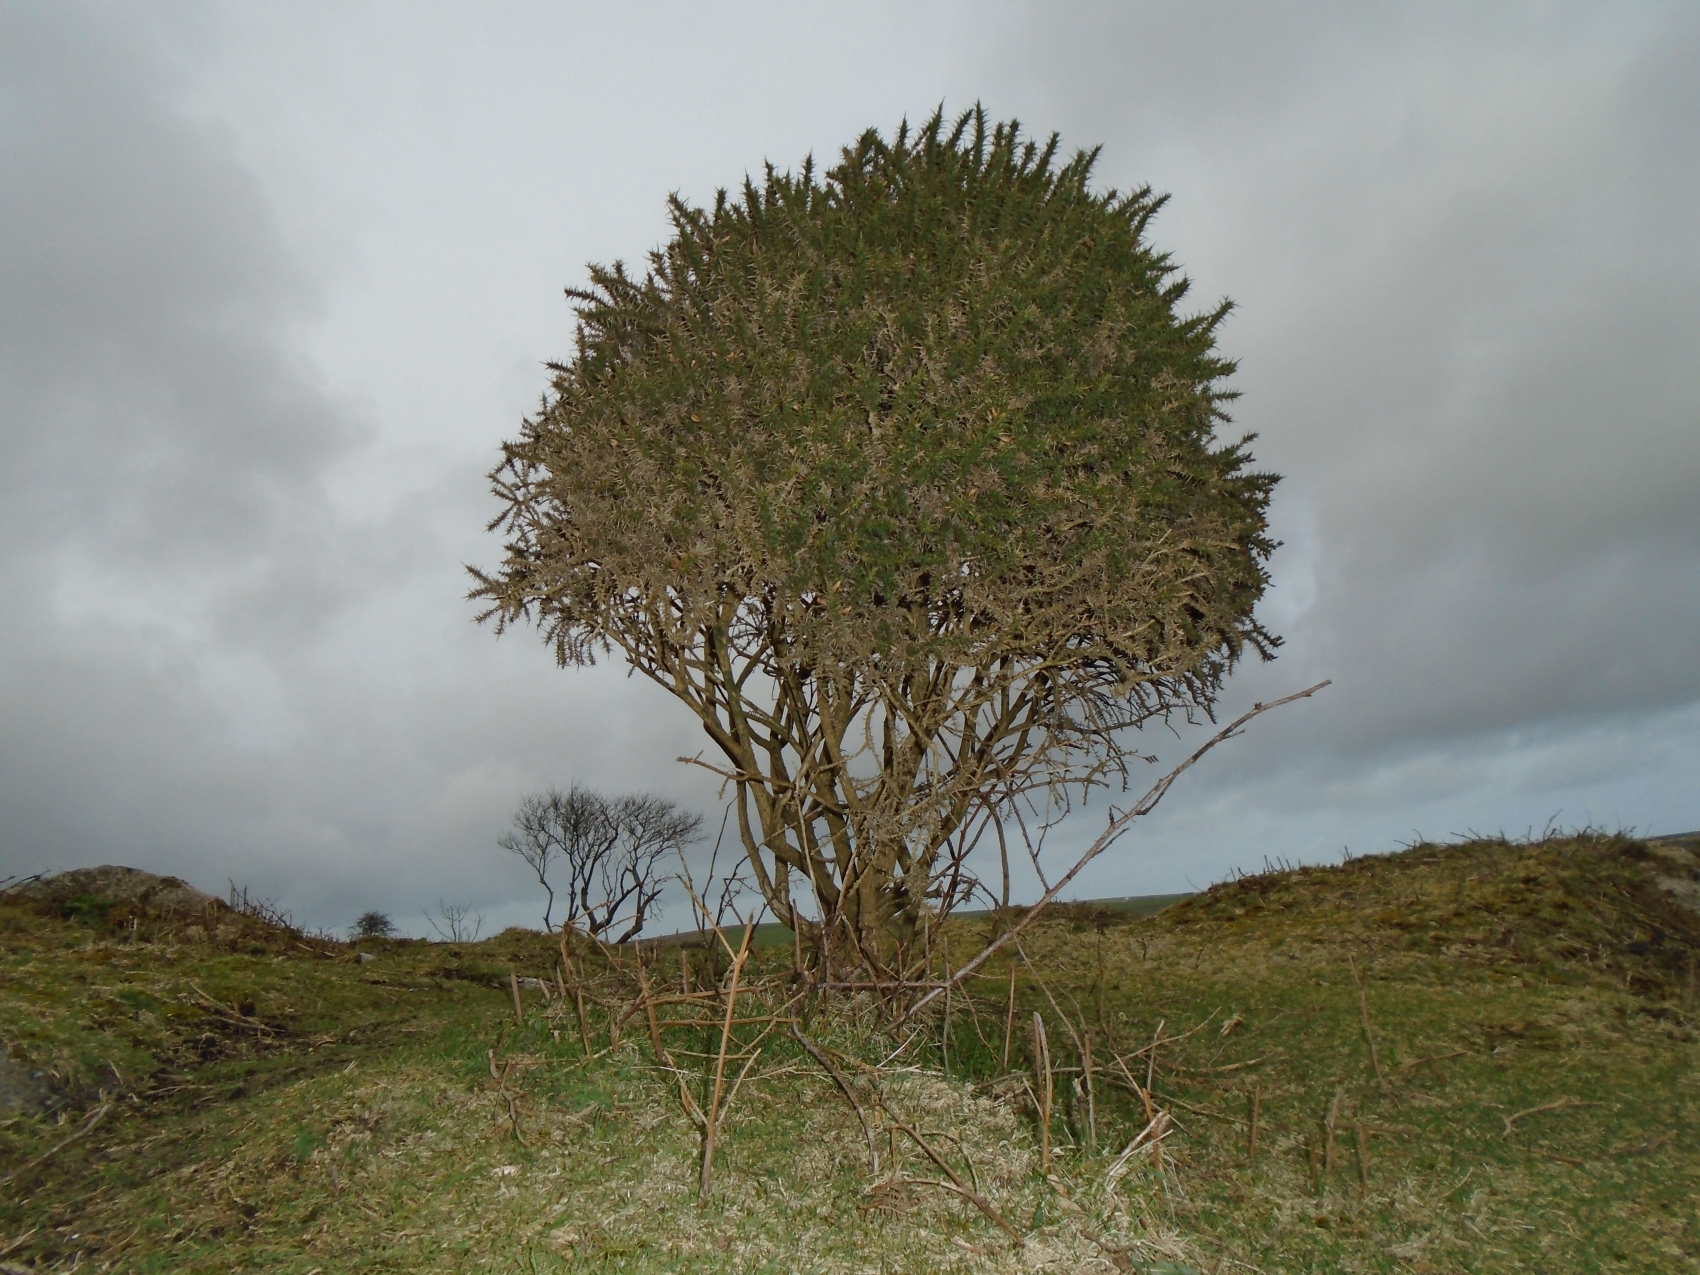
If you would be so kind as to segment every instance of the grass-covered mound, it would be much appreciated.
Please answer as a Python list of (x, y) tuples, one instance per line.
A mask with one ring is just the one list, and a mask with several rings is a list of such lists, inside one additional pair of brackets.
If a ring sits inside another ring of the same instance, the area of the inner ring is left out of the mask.
[[(35, 1088), (0, 1116), (0, 1259), (29, 1269), (196, 1270), (1090, 1270), (1447, 1271), (1700, 1270), (1695, 1058), (1696, 846), (1591, 836), (1527, 844), (1481, 841), (1241, 879), (1145, 918), (1106, 908), (1063, 908), (1022, 936), (1012, 1011), (1004, 963), (921, 1021), (880, 1028), (869, 1004), (840, 995), (791, 1003), (806, 1035), (841, 1071), (870, 1131), (820, 1064), (782, 1030), (769, 1033), (723, 1127), (706, 1206), (696, 1203), (699, 1140), (630, 991), (635, 953), (590, 971), (584, 1036), (545, 937), (516, 931), (473, 945), (316, 941), (228, 909), (154, 911), (0, 895), (0, 1049)], [(645, 976), (682, 994), (660, 1016), (664, 1047), (699, 1096), (713, 1066), (716, 1032), (690, 1027), (717, 972), (711, 950), (661, 950)], [(1051, 1175), (1041, 1175), (1032, 1017), (1044, 1020), (1052, 1063)], [(971, 953), (998, 918), (954, 922), (936, 955)], [(512, 975), (548, 982), (521, 986), (523, 1026), (515, 1020)], [(975, 1194), (1022, 1239), (1019, 1245), (964, 1193)], [(934, 1165), (902, 1121), (950, 1166)]]

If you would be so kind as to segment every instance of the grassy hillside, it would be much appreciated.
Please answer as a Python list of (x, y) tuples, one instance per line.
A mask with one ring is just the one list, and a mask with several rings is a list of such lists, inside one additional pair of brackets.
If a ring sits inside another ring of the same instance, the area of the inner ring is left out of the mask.
[[(844, 992), (789, 1009), (857, 1097), (868, 1132), (832, 1077), (782, 1030), (766, 1037), (722, 1131), (706, 1205), (697, 1205), (697, 1134), (653, 1048), (628, 951), (592, 981), (583, 1036), (547, 939), (520, 931), (462, 947), (414, 942), (320, 943), (224, 910), (198, 916), (101, 900), (0, 898), (0, 1055), (0, 1226), (0, 1261), (28, 1270), (219, 1271), (1015, 1271), (1700, 1271), (1695, 1009), (1700, 847), (1585, 836), (1523, 845), (1482, 841), (1239, 880), (1146, 916), (1078, 904), (1036, 923), (1015, 954), (930, 1015), (893, 1030)], [(716, 1033), (701, 1020), (711, 952), (665, 949), (645, 977), (678, 993), (658, 1029), (690, 1093), (709, 1092)], [(1042, 1173), (1033, 1013), (1045, 1024), (1052, 1062), (1051, 1174)], [(965, 918), (949, 926), (938, 960), (974, 951), (996, 918)], [(1161, 1137), (1117, 1162), (1155, 1114)], [(525, 987), (517, 1022), (510, 973), (549, 982)]]

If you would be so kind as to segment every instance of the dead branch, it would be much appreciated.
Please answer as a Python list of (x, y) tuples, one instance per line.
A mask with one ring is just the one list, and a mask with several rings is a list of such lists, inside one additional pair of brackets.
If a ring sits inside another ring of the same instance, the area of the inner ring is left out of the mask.
[[(1008, 1235), (1016, 1247), (1024, 1247), (1024, 1238), (996, 1209), (985, 1197), (965, 1184), (944, 1158), (917, 1132), (893, 1113), (888, 1105), (876, 1095), (876, 1100), (892, 1125), (912, 1140), (915, 1144), (950, 1180), (952, 1190), (971, 1203)], [(929, 1184), (944, 1187), (942, 1183), (933, 1182)]]
[(879, 1161), (873, 1128), (865, 1112), (855, 1096), (849, 1081), (828, 1054), (802, 1033), (794, 1019), (788, 1024), (791, 1035), (817, 1063), (825, 1069), (846, 1099), (859, 1120), (866, 1138), (870, 1157), (870, 1173), (877, 1176), (879, 1172)]
[[(1117, 841), (1136, 819), (1150, 813), (1177, 779), (1217, 745), (1237, 735), (1247, 723), (1260, 714), (1313, 695), (1331, 684), (1330, 678), (1308, 688), (1273, 701), (1258, 703), (1217, 734), (1161, 779), (1132, 807), (1111, 819), (1104, 831), (1073, 866), (1057, 880), (1025, 914), (1022, 918), (996, 938), (952, 976), (952, 982), (959, 982), (975, 973), (998, 951), (1017, 937), (1079, 874), (1085, 867)], [(900, 1024), (943, 992), (941, 987), (923, 994), (899, 1019)]]
[(1592, 1101), (1581, 1101), (1568, 1097), (1563, 1097), (1558, 1100), (1526, 1109), (1502, 1118), (1505, 1126), (1503, 1136), (1509, 1137), (1513, 1132), (1517, 1122), (1530, 1116), (1567, 1109), (1600, 1106), (1605, 1104)]
[(60, 1151), (86, 1136), (106, 1118), (113, 1106), (109, 1103), (100, 1106), (87, 1118), (78, 1130), (41, 1154), (0, 1179), (0, 1186), (5, 1186), (32, 1170), (45, 1163)]

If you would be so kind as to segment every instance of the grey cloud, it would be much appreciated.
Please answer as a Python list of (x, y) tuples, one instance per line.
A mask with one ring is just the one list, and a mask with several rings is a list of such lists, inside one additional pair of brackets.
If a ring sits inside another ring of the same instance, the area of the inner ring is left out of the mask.
[(6, 104), (0, 142), (0, 378), (0, 472), (6, 513), (0, 519), (3, 755), (4, 855), (12, 863), (141, 852), (175, 854), (216, 826), (264, 783), (255, 766), (229, 765), (228, 735), (268, 693), (266, 659), (251, 654), (310, 617), (323, 618), (339, 600), (318, 535), (327, 519), (319, 485), (324, 468), (361, 435), (317, 386), (290, 338), (318, 306), (317, 283), (288, 250), (265, 197), (227, 137), (176, 112), (160, 55), (120, 11), (12, 5), (0, 12), (0, 77)]
[[(1333, 675), (1325, 696), (1268, 719), (1187, 778), (1154, 822), (1086, 883), (1100, 893), (1183, 887), (1260, 857), (1383, 848), (1403, 836), (1612, 812), (1700, 822), (1678, 777), (1700, 764), (1700, 672), (1691, 631), (1700, 607), (1700, 287), (1700, 104), (1693, 75), (1700, 22), (1677, 7), (1122, 5), (930, 10), (915, 29), (895, 7), (869, 22), (744, 11), (657, 34), (624, 12), (99, 7), (0, 8), (0, 12), (0, 872), (124, 859), (216, 887), (231, 874), (329, 926), (376, 905), (412, 921), (439, 896), (471, 899), (499, 921), (534, 921), (525, 883), (492, 844), (520, 791), (579, 778), (613, 789), (657, 788), (713, 816), (715, 784), (672, 760), (704, 746), (690, 714), (617, 666), (563, 674), (529, 633), (496, 640), (471, 625), (459, 562), (492, 560), (482, 473), (570, 340), (560, 286), (582, 280), (580, 261), (641, 254), (674, 184), (699, 198), (767, 156), (784, 165), (847, 140), (854, 129), (973, 100), (1075, 143), (1105, 143), (1101, 178), (1175, 192), (1153, 233), (1196, 278), (1198, 304), (1235, 297), (1224, 345), (1242, 359), (1240, 419), (1283, 484), (1272, 613), (1290, 640), (1279, 661), (1236, 676), (1227, 707)], [(1103, 814), (1097, 798), (1056, 840), (1088, 838)]]
[[(1498, 11), (1219, 7), (1203, 22), (1181, 7), (1082, 8), (1030, 25), (1022, 62), (1033, 91), (1078, 129), (1096, 127), (1114, 177), (1194, 179), (1154, 232), (1241, 304), (1225, 343), (1244, 359), (1242, 422), (1262, 432), (1259, 454), (1288, 475), (1276, 518), (1313, 524), (1315, 604), (1291, 622), (1284, 659), (1245, 678), (1242, 695), (1325, 674), (1337, 677), (1327, 707), (1287, 726), (1262, 765), (1324, 755), (1361, 772), (1413, 746), (1453, 750), (1469, 738), (1670, 708), (1700, 698), (1690, 621), (1700, 610), (1700, 301), (1700, 209), (1692, 68), (1700, 26), (1681, 12), (1651, 8)], [(1209, 235), (1186, 231), (1186, 212), (1199, 215)]]

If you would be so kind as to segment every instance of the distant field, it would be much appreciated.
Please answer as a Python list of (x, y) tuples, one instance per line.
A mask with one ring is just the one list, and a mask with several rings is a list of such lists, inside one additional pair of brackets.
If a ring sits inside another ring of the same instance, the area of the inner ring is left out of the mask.
[[(723, 1133), (705, 1206), (696, 1204), (698, 1138), (679, 1101), (678, 1078), (700, 1096), (712, 1070), (714, 1031), (690, 1027), (686, 992), (713, 985), (708, 953), (675, 947), (653, 953), (646, 978), (673, 998), (664, 1021), (678, 1073), (659, 1067), (643, 1013), (609, 971), (580, 1025), (554, 984), (555, 945), (521, 930), (460, 946), (411, 941), (322, 944), (236, 916), (193, 925), (80, 898), (49, 907), (0, 895), (0, 1105), (0, 1256), (24, 1271), (727, 1271), (1477, 1272), (1700, 1272), (1699, 842), (1598, 837), (1417, 846), (1395, 855), (1241, 879), (1191, 897), (1071, 906), (1035, 923), (1017, 952), (930, 1014), (892, 1032), (861, 997), (798, 1000), (795, 1020), (858, 1094), (867, 1131), (833, 1079), (783, 1031), (765, 1037)], [(1055, 1106), (1042, 1129), (1034, 1014), (1047, 1030)], [(945, 937), (959, 955), (983, 942), (993, 918), (957, 918)], [(899, 1121), (928, 1142), (961, 1185), (899, 1134)], [(753, 969), (782, 970), (788, 953), (774, 946)], [(34, 1084), (50, 1107), (19, 1107)], [(1047, 1130), (1052, 1172), (1039, 1171)]]
[[(1134, 896), (1053, 904), (1057, 914), (1075, 914), (1102, 910), (1131, 916), (1146, 917), (1195, 895), (1187, 893)], [(792, 946), (795, 940), (791, 928), (776, 922), (765, 922), (757, 926), (752, 942), (755, 946), (766, 949)], [(638, 945), (663, 947), (703, 942), (707, 936), (703, 930), (687, 931), (640, 940)], [(990, 909), (977, 909), (954, 912), (953, 920), (965, 923), (988, 921), (994, 914)], [(1025, 908), (1013, 908), (1019, 915)]]

